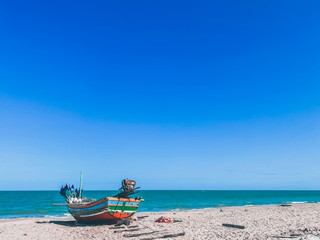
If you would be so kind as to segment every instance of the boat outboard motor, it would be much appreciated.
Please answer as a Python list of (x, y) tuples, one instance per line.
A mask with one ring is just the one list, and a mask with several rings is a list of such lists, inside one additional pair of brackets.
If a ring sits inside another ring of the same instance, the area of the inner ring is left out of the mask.
[(124, 179), (122, 182), (122, 187), (118, 190), (122, 191), (114, 197), (122, 198), (120, 197), (125, 198), (133, 194), (138, 192), (134, 192), (135, 190), (141, 188), (139, 187), (135, 188), (136, 182), (134, 180)]

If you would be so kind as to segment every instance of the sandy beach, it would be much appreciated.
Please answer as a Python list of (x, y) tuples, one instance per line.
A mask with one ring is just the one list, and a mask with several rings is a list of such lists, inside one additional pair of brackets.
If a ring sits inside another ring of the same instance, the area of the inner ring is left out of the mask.
[[(90, 225), (76, 224), (72, 218), (61, 218), (57, 219), (39, 218), (13, 219), (0, 221), (0, 239), (108, 239), (143, 239), (147, 240), (156, 239), (320, 239), (320, 203), (312, 204), (294, 204), (291, 206), (280, 206), (276, 205), (258, 206), (227, 207), (221, 208), (182, 211), (160, 212), (155, 213), (147, 212), (137, 213), (138, 220), (131, 223), (128, 227), (123, 225), (119, 227), (112, 225)], [(174, 218), (178, 222), (170, 223), (156, 223), (155, 220), (161, 216)], [(244, 229), (223, 226), (222, 224), (231, 224), (244, 226)]]

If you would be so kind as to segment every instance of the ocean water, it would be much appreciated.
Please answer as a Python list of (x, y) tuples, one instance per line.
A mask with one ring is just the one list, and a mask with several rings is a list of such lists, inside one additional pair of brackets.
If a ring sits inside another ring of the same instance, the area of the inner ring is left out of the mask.
[[(141, 196), (146, 200), (141, 203), (138, 211), (142, 212), (149, 211), (161, 211), (191, 209), (211, 208), (227, 206), (262, 205), (270, 204), (293, 203), (309, 202), (308, 203), (320, 202), (320, 191), (199, 191), (154, 191), (142, 191), (136, 196)], [(64, 203), (64, 199), (60, 195), (58, 191), (0, 191), (0, 218), (43, 217), (64, 217), (69, 216), (66, 206), (53, 206), (52, 203)], [(103, 197), (116, 195), (118, 191), (84, 191), (83, 195), (89, 198), (94, 198), (99, 199)]]

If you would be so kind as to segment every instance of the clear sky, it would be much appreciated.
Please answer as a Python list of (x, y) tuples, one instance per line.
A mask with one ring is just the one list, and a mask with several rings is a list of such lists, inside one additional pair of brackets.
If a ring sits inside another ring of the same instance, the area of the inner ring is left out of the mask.
[(134, 178), (143, 189), (320, 189), (320, 183), (320, 15), (320, 1), (142, 1), (4, 1), (0, 5), (0, 190), (57, 189), (65, 182), (78, 184), (80, 171), (84, 169), (84, 189), (117, 189), (124, 177)]

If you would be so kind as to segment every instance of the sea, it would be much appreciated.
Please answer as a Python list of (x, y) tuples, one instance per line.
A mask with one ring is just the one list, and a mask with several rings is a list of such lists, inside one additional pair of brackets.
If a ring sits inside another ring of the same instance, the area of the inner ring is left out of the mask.
[[(268, 205), (272, 204), (295, 203), (313, 203), (320, 202), (320, 191), (225, 191), (207, 190), (203, 191), (199, 190), (169, 190), (145, 190), (132, 197), (141, 196), (145, 200), (140, 203), (138, 212), (147, 212), (172, 211), (194, 209), (217, 208), (228, 206)], [(0, 191), (0, 219), (5, 219), (35, 217), (47, 218), (58, 217), (70, 217), (66, 206), (56, 206), (52, 204), (64, 204), (64, 198), (60, 196), (59, 191)], [(117, 194), (117, 191), (84, 191), (83, 195), (88, 198), (92, 198), (99, 199), (108, 196), (113, 196)]]

